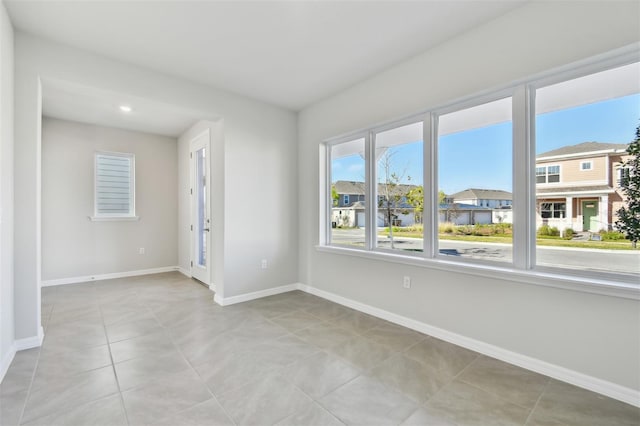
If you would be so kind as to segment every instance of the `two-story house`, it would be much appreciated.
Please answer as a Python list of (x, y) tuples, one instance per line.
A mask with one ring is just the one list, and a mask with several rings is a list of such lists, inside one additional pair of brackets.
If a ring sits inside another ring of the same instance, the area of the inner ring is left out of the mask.
[(500, 190), (469, 188), (465, 190), (458, 192), (448, 196), (455, 203), (467, 204), (495, 209), (512, 205), (512, 193), (507, 191)]
[(571, 228), (577, 231), (598, 231), (602, 229), (611, 229), (616, 219), (615, 213), (623, 204), (619, 183), (622, 163), (627, 157), (627, 144), (586, 142), (575, 145), (567, 146), (540, 154), (536, 159), (536, 205), (537, 225), (547, 224), (562, 229)]
[[(332, 220), (337, 226), (348, 227), (365, 227), (365, 187), (364, 182), (338, 180), (333, 185), (333, 191), (336, 196), (332, 210)], [(378, 186), (378, 226), (388, 226), (389, 220), (387, 207), (391, 210), (392, 222), (396, 225), (410, 226), (415, 223), (414, 207), (407, 200), (407, 194), (417, 185), (398, 184), (388, 188), (381, 182)]]

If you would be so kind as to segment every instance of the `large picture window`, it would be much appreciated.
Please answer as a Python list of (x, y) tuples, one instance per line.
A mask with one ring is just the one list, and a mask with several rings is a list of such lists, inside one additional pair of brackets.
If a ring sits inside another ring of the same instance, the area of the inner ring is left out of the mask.
[(630, 172), (624, 166), (627, 146), (633, 139), (640, 115), (640, 64), (628, 63), (593, 73), (580, 69), (531, 81), (491, 94), (423, 112), (417, 119), (408, 119), (361, 131), (360, 136), (327, 142), (329, 180), (326, 245), (343, 246), (380, 255), (394, 253), (392, 260), (417, 258), (426, 265), (475, 264), (479, 271), (487, 271), (486, 267), (521, 273), (535, 270), (563, 275), (637, 283), (637, 275), (640, 271), (640, 254), (616, 227), (616, 212), (628, 202), (619, 188)]

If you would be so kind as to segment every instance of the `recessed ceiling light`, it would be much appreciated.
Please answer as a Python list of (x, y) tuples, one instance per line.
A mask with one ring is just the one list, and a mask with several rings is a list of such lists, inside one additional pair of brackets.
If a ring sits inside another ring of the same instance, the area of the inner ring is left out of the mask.
[(118, 108), (123, 112), (128, 113), (132, 111), (132, 108), (130, 106), (124, 105), (122, 105)]

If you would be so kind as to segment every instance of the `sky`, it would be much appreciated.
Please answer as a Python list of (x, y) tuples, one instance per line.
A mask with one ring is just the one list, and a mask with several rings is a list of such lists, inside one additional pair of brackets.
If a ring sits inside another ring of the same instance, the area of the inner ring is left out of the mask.
[[(512, 132), (511, 122), (461, 132), (440, 137), (438, 143), (438, 175), (439, 189), (449, 194), (471, 188), (512, 190), (512, 150), (511, 146)], [(640, 93), (615, 99), (539, 115), (536, 118), (536, 153), (538, 154), (561, 147), (589, 141), (619, 143), (630, 143), (635, 137), (635, 129), (640, 123)], [(422, 145), (421, 140), (393, 148), (393, 164), (398, 174), (404, 176), (404, 183), (422, 185)], [(343, 180), (364, 181), (364, 160), (358, 155), (333, 160), (332, 165), (332, 181)]]

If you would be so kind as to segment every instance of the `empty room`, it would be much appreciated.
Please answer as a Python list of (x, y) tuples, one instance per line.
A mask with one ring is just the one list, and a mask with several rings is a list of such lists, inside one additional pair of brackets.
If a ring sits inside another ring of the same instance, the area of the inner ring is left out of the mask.
[(441, 0), (409, 1), (182, 1), (0, 0), (0, 425), (446, 425), (595, 426), (640, 425), (640, 127), (640, 4), (636, 1)]

